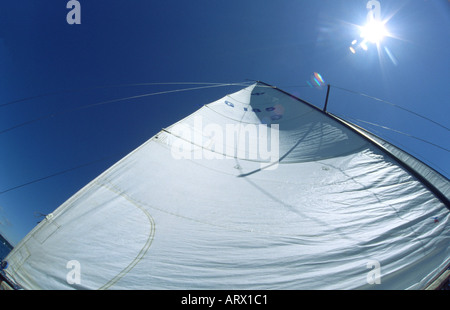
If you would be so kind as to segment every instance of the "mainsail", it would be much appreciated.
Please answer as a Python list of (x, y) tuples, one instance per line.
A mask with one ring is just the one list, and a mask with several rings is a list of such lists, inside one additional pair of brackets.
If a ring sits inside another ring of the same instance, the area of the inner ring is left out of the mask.
[(272, 86), (259, 82), (204, 106), (184, 119), (161, 131), (88, 184), (37, 225), (14, 249), (6, 259), (9, 263), (6, 275), (25, 289), (422, 289), (450, 263), (450, 243), (449, 180), (405, 152), (369, 133)]

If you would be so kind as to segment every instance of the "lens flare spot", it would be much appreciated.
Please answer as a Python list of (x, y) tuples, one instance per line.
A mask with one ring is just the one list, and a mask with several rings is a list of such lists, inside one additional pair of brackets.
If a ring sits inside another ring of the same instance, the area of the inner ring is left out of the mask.
[(310, 87), (314, 87), (319, 89), (326, 84), (323, 78), (319, 73), (315, 72), (311, 75), (310, 80), (311, 81), (306, 81), (306, 82)]
[(315, 72), (314, 71), (314, 75), (316, 79), (320, 82), (321, 85), (322, 83), (323, 85), (324, 81), (322, 77), (319, 73)]
[(384, 49), (389, 58), (396, 67), (398, 63), (398, 62), (396, 58), (389, 49), (389, 48), (385, 46)]

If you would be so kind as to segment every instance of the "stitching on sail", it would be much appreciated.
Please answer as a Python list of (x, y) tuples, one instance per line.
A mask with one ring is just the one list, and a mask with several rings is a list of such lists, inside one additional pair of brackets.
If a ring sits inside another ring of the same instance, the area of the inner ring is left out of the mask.
[(98, 184), (104, 187), (109, 190), (121, 196), (138, 208), (145, 214), (150, 224), (150, 231), (146, 242), (144, 246), (140, 251), (133, 261), (112, 279), (101, 287), (100, 286), (99, 290), (105, 290), (109, 288), (115, 284), (123, 277), (134, 268), (139, 261), (141, 261), (148, 251), (154, 239), (155, 233), (155, 223), (153, 218), (148, 211), (135, 200), (118, 189), (110, 184), (109, 185), (103, 184)]

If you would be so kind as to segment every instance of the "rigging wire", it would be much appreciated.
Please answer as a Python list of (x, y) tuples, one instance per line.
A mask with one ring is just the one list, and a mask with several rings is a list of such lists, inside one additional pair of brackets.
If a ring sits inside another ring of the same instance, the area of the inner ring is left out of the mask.
[(359, 92), (340, 87), (338, 86), (332, 85), (330, 86), (344, 91), (345, 91), (362, 96), (375, 100), (379, 102), (385, 103), (415, 115), (421, 118), (431, 122), (442, 128), (447, 129), (445, 130), (450, 131), (450, 128), (447, 127), (433, 120), (418, 113), (403, 107), (397, 104), (375, 97)]
[(242, 86), (242, 83), (225, 83), (223, 84), (217, 84), (205, 86), (197, 87), (186, 88), (173, 90), (164, 91), (149, 93), (138, 95), (119, 98), (103, 101), (97, 102), (95, 103), (77, 107), (72, 109), (69, 109), (44, 115), (40, 117), (21, 123), (5, 129), (1, 130), (0, 134), (2, 134), (15, 129), (37, 122), (41, 120), (46, 119), (60, 115), (69, 113), (102, 105), (118, 102), (152, 96), (180, 92), (211, 88), (229, 86)]
[(138, 86), (146, 86), (169, 85), (223, 85), (228, 83), (201, 82), (150, 82), (146, 83), (140, 83), (118, 84), (103, 85), (85, 88), (69, 89), (58, 91), (45, 93), (14, 100), (1, 104), (0, 103), (0, 108), (6, 106), (15, 104), (31, 100), (54, 95), (69, 93), (73, 93), (100, 89), (113, 88), (131, 87)]
[(82, 168), (88, 166), (116, 157), (119, 154), (113, 154), (115, 155), (110, 155), (102, 158), (75, 166), (71, 168), (60, 171), (43, 177), (38, 178), (22, 184), (12, 187), (2, 191), (0, 191), (0, 195), (4, 194), (13, 190), (15, 190), (23, 187), (29, 185), (48, 179), (54, 177)]
[(441, 149), (447, 152), (450, 152), (450, 150), (446, 148), (426, 140), (404, 132), (394, 129), (390, 128), (386, 126), (370, 122), (355, 118), (342, 114), (336, 114), (336, 115), (345, 119), (349, 119), (355, 121), (365, 123), (374, 126), (378, 127), (407, 136), (431, 145)]
[[(406, 151), (420, 160), (424, 163), (428, 163), (430, 165), (435, 167), (440, 174), (443, 174), (440, 172), (444, 172), (445, 176), (449, 176), (449, 172), (448, 169), (444, 168), (432, 161), (426, 158), (414, 151), (410, 149), (406, 146), (395, 139), (390, 137), (389, 139), (392, 144), (398, 147), (402, 150)], [(372, 132), (380, 137), (382, 136), (382, 132), (376, 129), (371, 129), (371, 133)]]

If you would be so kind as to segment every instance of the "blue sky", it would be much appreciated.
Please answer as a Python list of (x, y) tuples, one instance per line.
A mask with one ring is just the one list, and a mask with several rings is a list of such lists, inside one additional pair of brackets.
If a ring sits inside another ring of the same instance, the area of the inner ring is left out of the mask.
[[(67, 1), (24, 1), (2, 1), (0, 5), (0, 132), (0, 233), (13, 243), (19, 242), (41, 219), (37, 215), (50, 213), (88, 182), (159, 131), (202, 106), (240, 88), (235, 86), (211, 88), (121, 101), (78, 110), (80, 106), (132, 96), (201, 85), (137, 85), (133, 84), (183, 82), (235, 83), (258, 80), (274, 85), (322, 107), (326, 89), (309, 88), (307, 83), (315, 72), (320, 73), (326, 83), (340, 87), (331, 89), (328, 111), (391, 128), (414, 137), (372, 126), (382, 136), (398, 144), (448, 177), (450, 173), (449, 151), (450, 135), (448, 130), (396, 107), (342, 90), (346, 89), (383, 99), (449, 127), (449, 61), (450, 2), (446, 0), (381, 0), (381, 19), (389, 19), (386, 25), (391, 35), (382, 41), (378, 50), (372, 43), (367, 51), (350, 52), (349, 47), (354, 39), (360, 39), (358, 26), (366, 23), (366, 0), (245, 0), (214, 1), (210, 0), (170, 1), (81, 0), (81, 25), (69, 25), (66, 21)], [(8, 191), (4, 191), (53, 174), (96, 161), (79, 169)], [(57, 114), (11, 130), (4, 130), (53, 113)]]

